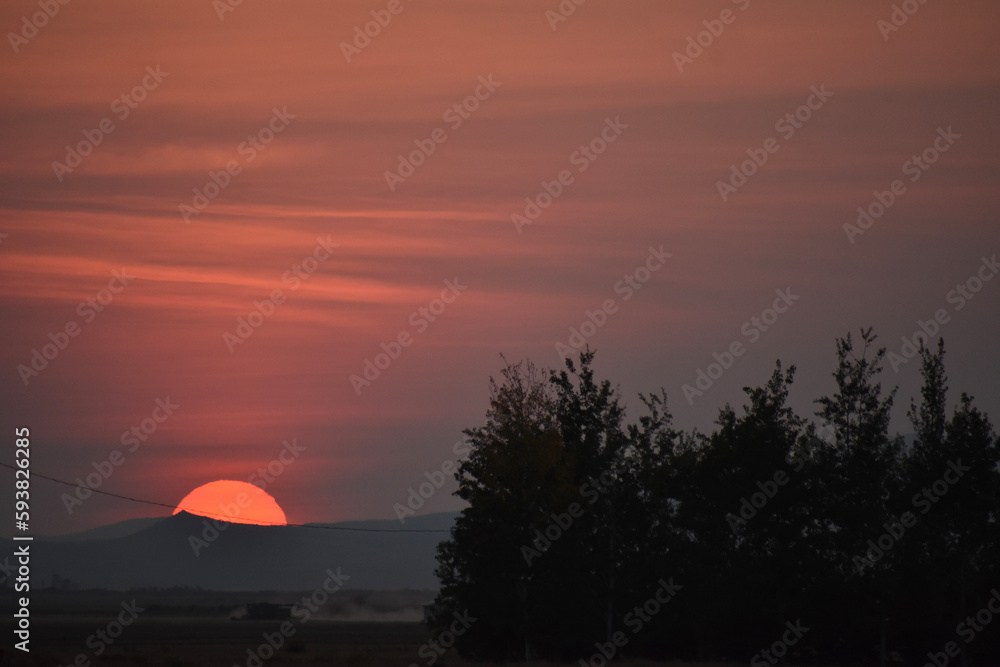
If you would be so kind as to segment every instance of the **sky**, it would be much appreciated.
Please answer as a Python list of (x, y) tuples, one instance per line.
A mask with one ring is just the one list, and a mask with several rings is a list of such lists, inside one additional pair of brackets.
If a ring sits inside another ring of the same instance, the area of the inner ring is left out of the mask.
[[(564, 351), (585, 342), (597, 350), (596, 371), (617, 384), (634, 420), (641, 415), (636, 394), (666, 389), (677, 426), (709, 431), (721, 405), (743, 403), (742, 386), (763, 384), (777, 360), (799, 367), (791, 402), (806, 416), (819, 396), (832, 393), (836, 338), (870, 325), (897, 360), (882, 376), (884, 388), (899, 387), (892, 428), (906, 433), (905, 408), (919, 390), (919, 368), (901, 354), (922, 323), (932, 339), (944, 335), (953, 400), (965, 390), (995, 419), (1000, 412), (998, 232), (1000, 5), (988, 0), (936, 2), (745, 0), (679, 1), (429, 0), (313, 2), (56, 2), (13, 0), (0, 8), (7, 39), (0, 71), (0, 248), (3, 432), (31, 428), (31, 471), (64, 480), (90, 479), (102, 491), (173, 505), (204, 482), (262, 479), (291, 522), (397, 518), (396, 505), (462, 455), (461, 430), (481, 424), (503, 357), (558, 369)], [(72, 502), (73, 488), (33, 478), (30, 529), (62, 534), (139, 516), (168, 516), (172, 509), (95, 495)], [(450, 475), (416, 513), (460, 509)]]

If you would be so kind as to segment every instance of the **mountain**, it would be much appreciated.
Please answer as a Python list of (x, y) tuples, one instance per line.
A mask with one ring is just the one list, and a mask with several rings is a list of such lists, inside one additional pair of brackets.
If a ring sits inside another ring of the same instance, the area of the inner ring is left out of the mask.
[(112, 539), (126, 536), (139, 531), (163, 520), (163, 517), (151, 517), (130, 519), (112, 524), (70, 534), (48, 537), (51, 541), (82, 541), (102, 539)]
[(32, 581), (50, 583), (54, 575), (81, 588), (124, 589), (150, 587), (182, 587), (221, 591), (310, 590), (323, 583), (328, 569), (349, 577), (343, 588), (376, 590), (399, 589), (436, 589), (440, 585), (434, 574), (437, 544), (449, 537), (449, 532), (402, 532), (414, 530), (449, 531), (457, 513), (442, 513), (409, 518), (403, 527), (395, 520), (310, 524), (302, 527), (217, 523), (183, 512), (166, 518), (125, 522), (69, 536), (35, 538), (31, 548)]

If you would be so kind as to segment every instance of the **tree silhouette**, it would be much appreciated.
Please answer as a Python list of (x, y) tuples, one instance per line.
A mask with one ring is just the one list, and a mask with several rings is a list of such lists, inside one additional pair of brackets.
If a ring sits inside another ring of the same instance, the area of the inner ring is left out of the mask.
[[(997, 465), (1000, 460), (995, 435), (987, 418), (973, 406), (972, 398), (963, 393), (950, 419), (947, 415), (947, 378), (944, 366), (944, 340), (940, 339), (935, 353), (921, 346), (921, 373), (924, 380), (919, 404), (912, 401), (908, 414), (916, 437), (906, 461), (907, 481), (906, 499), (919, 521), (907, 546), (905, 574), (911, 592), (909, 603), (901, 612), (914, 632), (912, 641), (930, 650), (945, 643), (957, 623), (981, 606), (982, 600), (971, 599), (972, 594), (984, 595), (995, 583), (996, 565), (995, 536), (998, 506), (1000, 502)], [(915, 609), (924, 613), (906, 612)]]
[[(477, 619), (457, 643), (465, 657), (493, 660), (584, 660), (606, 646), (661, 579), (673, 578), (684, 590), (630, 636), (616, 657), (757, 660), (792, 621), (810, 629), (786, 654), (789, 661), (888, 661), (890, 650), (915, 663), (955, 640), (962, 623), (982, 623), (981, 610), (1000, 578), (1000, 447), (990, 421), (964, 393), (949, 417), (943, 340), (934, 352), (921, 348), (923, 387), (908, 411), (914, 434), (911, 447), (888, 432), (895, 390), (884, 392), (879, 381), (885, 351), (868, 328), (856, 346), (851, 334), (836, 340), (835, 392), (817, 400), (817, 413), (832, 436), (820, 438), (815, 427), (788, 404), (796, 369), (778, 363), (764, 385), (744, 388), (748, 402), (739, 410), (723, 405), (710, 433), (675, 429), (664, 393), (639, 396), (646, 413), (630, 424), (616, 387), (595, 377), (590, 349), (546, 376), (528, 362), (506, 365), (499, 381), (490, 380), (491, 398), (484, 425), (464, 431), (472, 451), (457, 473), (458, 495), (468, 503), (438, 554), (441, 583), (432, 621), (441, 626), (459, 612)], [(1000, 633), (980, 630), (960, 645), (964, 662), (1000, 655)]]

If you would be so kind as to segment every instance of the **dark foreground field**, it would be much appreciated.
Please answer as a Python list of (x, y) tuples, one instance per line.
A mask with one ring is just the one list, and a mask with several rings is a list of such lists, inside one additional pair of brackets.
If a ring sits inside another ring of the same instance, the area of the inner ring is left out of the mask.
[[(305, 623), (293, 622), (294, 634), (278, 641), (280, 621), (233, 621), (216, 619), (159, 617), (139, 619), (98, 657), (94, 646), (100, 647), (99, 639), (88, 647), (87, 640), (95, 631), (97, 619), (77, 618), (57, 618), (36, 621), (32, 655), (34, 662), (23, 664), (72, 665), (82, 654), (95, 665), (147, 665), (151, 667), (194, 667), (204, 665), (270, 665), (394, 665), (427, 664), (417, 653), (430, 636), (421, 623), (334, 621), (318, 618)], [(265, 636), (269, 635), (281, 646), (271, 657)], [(253, 660), (251, 653), (268, 660)]]
[[(58, 618), (38, 620), (30, 658), (5, 646), (2, 667), (21, 665), (71, 666), (83, 654), (92, 666), (193, 667), (226, 667), (347, 666), (400, 667), (424, 666), (471, 667), (478, 664), (461, 660), (453, 650), (430, 660), (436, 654), (424, 645), (432, 638), (422, 623), (314, 620), (304, 624), (295, 623), (296, 631), (274, 655), (258, 662), (247, 651), (258, 653), (265, 634), (274, 634), (281, 621), (233, 621), (213, 619), (159, 617), (142, 619), (129, 628), (99, 658), (85, 642), (94, 631), (96, 618)], [(640, 667), (662, 663), (625, 660), (614, 664), (624, 667)], [(708, 663), (699, 663), (699, 667), (716, 667)]]
[[(301, 666), (470, 667), (477, 664), (461, 660), (455, 651), (437, 652), (428, 644), (433, 638), (421, 620), (423, 603), (433, 599), (434, 591), (339, 591), (306, 620), (299, 615), (286, 621), (233, 619), (244, 614), (246, 603), (267, 602), (282, 604), (295, 603), (304, 593), (272, 592), (245, 593), (178, 590), (149, 591), (40, 591), (32, 595), (30, 655), (13, 649), (10, 624), (4, 619), (1, 667), (31, 665), (50, 667), (266, 667)], [(127, 619), (130, 604), (143, 610), (125, 626), (118, 626), (119, 617)], [(614, 664), (624, 667), (637, 667), (662, 663), (623, 660)], [(282, 622), (287, 623), (285, 637), (281, 633)], [(699, 667), (715, 667), (710, 663), (699, 663)], [(279, 644), (276, 651), (271, 651), (270, 644)]]
[(32, 594), (30, 656), (13, 649), (12, 629), (5, 618), (0, 666), (25, 664), (53, 666), (140, 665), (180, 667), (203, 665), (247, 665), (251, 667), (302, 664), (425, 664), (419, 650), (432, 637), (421, 622), (422, 604), (434, 596), (431, 591), (340, 591), (309, 615), (299, 614), (288, 619), (245, 620), (247, 603), (296, 604), (306, 593), (273, 592), (243, 593), (178, 590), (148, 591), (42, 591)]

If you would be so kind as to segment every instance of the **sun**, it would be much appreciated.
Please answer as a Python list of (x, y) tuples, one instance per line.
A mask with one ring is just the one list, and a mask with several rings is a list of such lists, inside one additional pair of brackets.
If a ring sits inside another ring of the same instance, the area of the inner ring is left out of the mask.
[(285, 514), (273, 497), (258, 487), (246, 482), (230, 480), (218, 480), (198, 487), (185, 496), (174, 511), (175, 515), (183, 511), (193, 514), (222, 520), (232, 523), (239, 523), (265, 525), (287, 525)]

